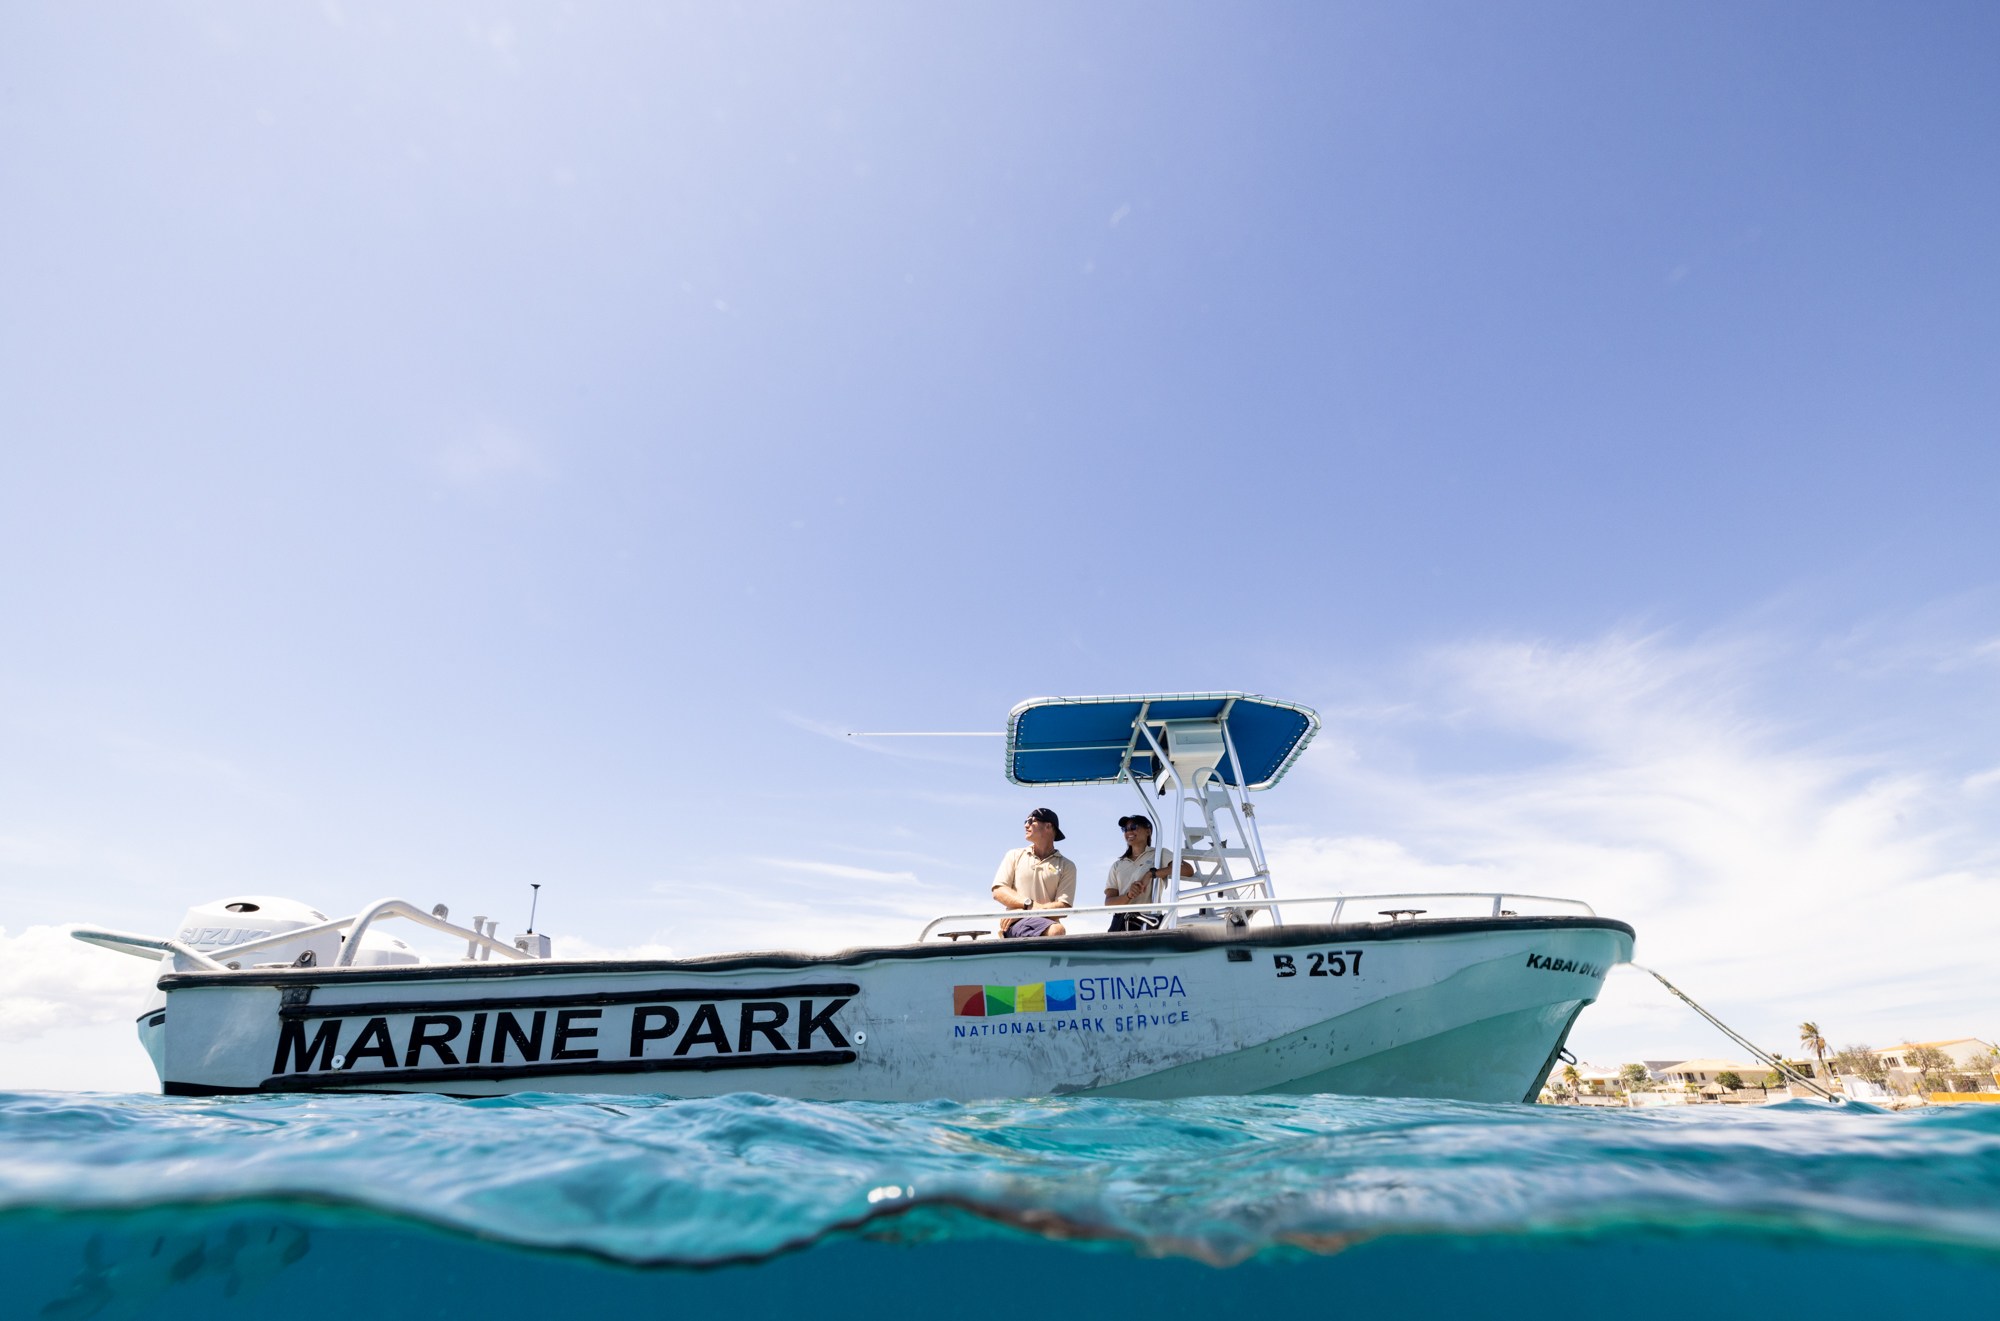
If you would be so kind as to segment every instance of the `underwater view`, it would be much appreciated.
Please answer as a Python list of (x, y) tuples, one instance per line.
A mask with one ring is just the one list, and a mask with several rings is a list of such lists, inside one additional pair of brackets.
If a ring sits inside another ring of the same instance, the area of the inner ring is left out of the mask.
[(956, 1317), (1083, 1316), (1147, 1306), (1186, 1316), (1221, 1307), (1292, 1316), (1424, 1305), (1506, 1316), (1599, 1307), (1623, 1316), (1681, 1316), (1810, 1305), (1993, 1309), (2000, 1292), (2000, 1106), (1935, 1107), (1913, 1114), (1811, 1104), (1634, 1111), (1330, 1097), (898, 1104), (812, 1103), (747, 1094), (693, 1101), (544, 1095), (468, 1101), (429, 1096), (182, 1098), (21, 1092), (0, 1096), (0, 1253), (13, 1317), (234, 1317), (326, 1308), (380, 1317), (616, 1307), (643, 1316), (725, 1307), (738, 1316), (864, 1317), (934, 1308)]

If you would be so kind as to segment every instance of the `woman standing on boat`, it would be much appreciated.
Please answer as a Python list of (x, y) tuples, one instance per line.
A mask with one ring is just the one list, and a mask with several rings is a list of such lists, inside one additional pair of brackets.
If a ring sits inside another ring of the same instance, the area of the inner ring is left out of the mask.
[[(1106, 882), (1104, 903), (1108, 906), (1140, 903), (1150, 899), (1155, 882), (1171, 875), (1171, 861), (1160, 856), (1161, 851), (1152, 846), (1152, 822), (1145, 815), (1120, 817), (1118, 823), (1127, 845), (1125, 853), (1113, 862)], [(1159, 914), (1132, 912), (1114, 915), (1109, 930), (1113, 932), (1156, 930), (1162, 920)], [(1192, 865), (1184, 860), (1181, 865), (1182, 877), (1194, 876)]]

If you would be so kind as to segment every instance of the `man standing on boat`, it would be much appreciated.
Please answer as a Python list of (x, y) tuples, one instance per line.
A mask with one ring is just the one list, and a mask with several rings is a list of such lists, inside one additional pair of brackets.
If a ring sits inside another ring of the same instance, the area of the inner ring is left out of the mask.
[(1055, 912), (1073, 907), (1077, 885), (1077, 867), (1054, 847), (1064, 837), (1056, 812), (1046, 808), (1035, 808), (1023, 823), (1026, 846), (1011, 851), (1004, 857), (991, 888), (994, 897), (1002, 906), (1028, 915), (1002, 921), (1002, 938), (1024, 938), (1065, 934), (1065, 928)]

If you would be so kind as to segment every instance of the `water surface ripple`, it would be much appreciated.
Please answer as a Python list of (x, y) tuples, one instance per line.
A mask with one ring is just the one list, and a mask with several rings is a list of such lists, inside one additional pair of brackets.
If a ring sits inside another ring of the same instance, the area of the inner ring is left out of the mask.
[(757, 1261), (845, 1235), (910, 1242), (1028, 1238), (1217, 1264), (1321, 1252), (1393, 1236), (1559, 1236), (1750, 1231), (1821, 1243), (1933, 1245), (2000, 1262), (2000, 1156), (2000, 1107), (1968, 1106), (1898, 1114), (1806, 1104), (1623, 1111), (1320, 1097), (1200, 1099), (1162, 1103), (1083, 1099), (977, 1104), (820, 1104), (753, 1095), (684, 1100), (543, 1095), (472, 1101), (423, 1096), (262, 1097), (222, 1099), (0, 1093), (0, 1215), (17, 1224), (185, 1208), (192, 1215), (251, 1206), (345, 1214), (630, 1265), (706, 1266)]

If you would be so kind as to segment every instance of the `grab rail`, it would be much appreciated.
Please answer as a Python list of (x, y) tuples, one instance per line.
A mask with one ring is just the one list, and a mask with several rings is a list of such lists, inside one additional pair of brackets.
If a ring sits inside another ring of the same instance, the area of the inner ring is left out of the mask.
[(1408, 892), (1342, 896), (1330, 898), (1287, 899), (1288, 904), (1334, 902), (1336, 922), (1347, 903), (1407, 899), (1439, 900), (1444, 899), (1475, 899), (1491, 901), (1490, 917), (1519, 916), (1504, 906), (1508, 901), (1550, 904), (1579, 911), (1584, 916), (1596, 916), (1594, 908), (1582, 900), (1509, 892)]
[[(399, 917), (436, 930), (466, 938), (492, 951), (516, 960), (530, 960), (535, 956), (483, 933), (472, 931), (422, 910), (402, 900), (384, 899), (377, 902), (355, 917), (343, 920), (343, 924), (351, 922), (353, 926), (335, 962), (335, 966), (349, 966), (358, 952), (361, 936), (379, 917)], [(287, 933), (295, 938), (298, 933)]]
[(175, 940), (143, 936), (97, 928), (73, 927), (69, 934), (76, 939), (108, 950), (154, 961), (173, 955), (214, 971), (229, 971), (225, 965)]
[[(1331, 904), (1335, 910), (1328, 924), (1338, 924), (1348, 903), (1421, 900), (1469, 899), (1490, 901), (1489, 917), (1521, 916), (1516, 910), (1506, 907), (1506, 903), (1550, 905), (1594, 918), (1596, 910), (1582, 900), (1507, 892), (1408, 892), (1379, 894), (1284, 897), (1282, 904), (1295, 910), (1302, 905)], [(1204, 898), (1035, 910), (1034, 914), (1064, 920), (1071, 916), (1212, 909), (1227, 912), (1273, 909), (1277, 901), (1265, 896), (1228, 900), (1212, 896)], [(946, 923), (976, 923), (986, 926), (1025, 915), (1020, 910), (987, 910), (974, 913), (948, 914), (928, 922), (917, 937), (919, 942), (929, 939)], [(1399, 921), (1388, 912), (1422, 913), (1403, 904), (1368, 922), (1376, 926)], [(1214, 889), (1245, 888), (1254, 883), (1247, 880), (1233, 886)], [(1444, 919), (1415, 916), (1399, 920), (1416, 921)]]
[(159, 951), (154, 957), (171, 955), (204, 971), (233, 971), (223, 960), (241, 961), (243, 955), (288, 944), (322, 933), (348, 931), (333, 966), (350, 966), (359, 949), (361, 937), (371, 924), (383, 917), (398, 917), (466, 940), (511, 960), (532, 960), (535, 956), (486, 934), (457, 925), (402, 900), (384, 898), (355, 915), (288, 930), (202, 953), (176, 941), (87, 928), (75, 928), (71, 934), (77, 939), (120, 952)]

